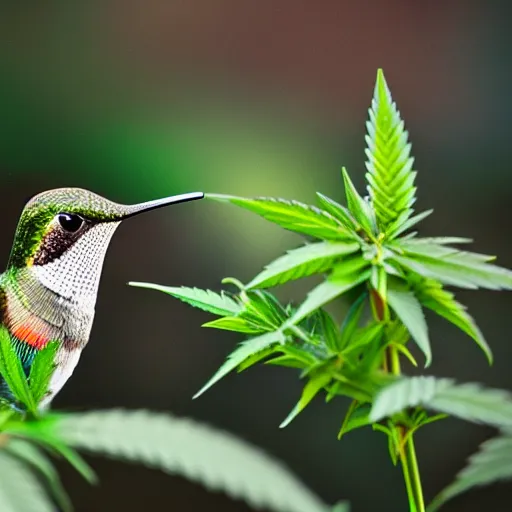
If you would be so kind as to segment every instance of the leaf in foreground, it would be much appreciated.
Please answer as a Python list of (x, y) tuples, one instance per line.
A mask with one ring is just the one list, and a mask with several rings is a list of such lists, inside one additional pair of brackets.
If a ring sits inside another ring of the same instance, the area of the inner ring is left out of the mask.
[(208, 489), (222, 491), (234, 498), (245, 500), (250, 506), (282, 512), (325, 512), (329, 509), (290, 472), (284, 465), (261, 450), (229, 434), (189, 419), (176, 418), (170, 415), (139, 411), (130, 412), (118, 410), (66, 415), (57, 426), (60, 438), (74, 447), (118, 459), (142, 463), (148, 466), (181, 476), (203, 485)]
[(15, 350), (10, 338), (9, 332), (4, 326), (0, 326), (0, 372), (15, 398), (25, 405), (30, 412), (36, 412), (37, 406), (31, 392), (20, 360)]
[(30, 390), (36, 403), (40, 402), (47, 392), (50, 380), (55, 368), (55, 357), (60, 344), (57, 342), (50, 342), (45, 348), (37, 353), (31, 366), (29, 377), (29, 384)]
[(231, 298), (223, 292), (219, 294), (210, 290), (203, 290), (198, 288), (178, 287), (168, 287), (150, 283), (136, 282), (128, 282), (130, 286), (145, 288), (161, 291), (174, 297), (192, 306), (214, 314), (222, 316), (235, 315), (241, 311), (242, 307)]
[(504, 390), (485, 388), (479, 384), (473, 383), (456, 384), (452, 379), (439, 379), (421, 376), (422, 377), (403, 378), (383, 389), (376, 397), (370, 416), (372, 423), (411, 407), (422, 406), (428, 409), (452, 415), (471, 422), (485, 424), (499, 427), (512, 426), (512, 402), (511, 395)]
[(58, 473), (54, 466), (35, 444), (29, 442), (22, 439), (11, 438), (5, 448), (10, 453), (23, 461), (30, 466), (42, 476), (53, 498), (63, 512), (68, 512), (72, 510), (71, 502), (62, 484)]
[(507, 480), (512, 479), (512, 432), (508, 432), (501, 436), (488, 440), (481, 445), (479, 451), (470, 457), (468, 465), (458, 474), (456, 480), (441, 492), (432, 502), (428, 508), (428, 512), (433, 512), (439, 508), (442, 504), (456, 496), (474, 487), (489, 484), (501, 480)]
[(2, 476), (0, 480), (0, 510), (3, 512), (55, 512), (55, 507), (45, 492), (44, 488), (28, 465), (11, 455), (5, 450), (0, 450), (0, 473)]
[(283, 343), (285, 339), (281, 331), (275, 331), (253, 338), (241, 343), (228, 357), (226, 361), (206, 384), (195, 394), (193, 398), (197, 398), (227, 374), (236, 368), (248, 358), (266, 349), (273, 344)]

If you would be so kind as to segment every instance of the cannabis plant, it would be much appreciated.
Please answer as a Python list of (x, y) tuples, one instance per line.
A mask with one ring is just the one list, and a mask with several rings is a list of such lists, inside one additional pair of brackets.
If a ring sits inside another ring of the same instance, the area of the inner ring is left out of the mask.
[[(414, 342), (423, 355), (422, 366), (428, 367), (433, 357), (423, 309), (430, 309), (458, 327), (476, 342), (491, 364), (492, 351), (466, 308), (458, 302), (450, 288), (512, 289), (512, 273), (491, 263), (494, 257), (454, 248), (471, 240), (455, 237), (421, 238), (411, 229), (432, 212), (413, 213), (416, 194), (415, 177), (408, 135), (380, 70), (367, 125), (367, 197), (361, 197), (343, 168), (346, 206), (318, 193), (318, 207), (276, 198), (247, 198), (210, 194), (208, 198), (245, 208), (289, 230), (306, 235), (308, 242), (273, 261), (246, 286), (232, 277), (223, 280), (231, 289), (219, 292), (135, 282), (131, 284), (160, 290), (218, 317), (204, 326), (243, 333), (246, 338), (196, 396), (233, 370), (242, 371), (260, 362), (299, 370), (305, 385), (296, 405), (280, 425), (286, 427), (320, 393), (340, 417), (339, 439), (354, 429), (369, 427), (386, 435), (391, 462), (402, 466), (410, 511), (426, 511), (414, 441), (415, 432), (427, 425), (451, 416), (496, 427), (501, 433), (484, 444), (455, 481), (435, 497), (427, 509), (434, 512), (450, 498), (472, 487), (512, 477), (512, 399), (508, 392), (431, 376), (407, 377), (402, 369), (419, 365), (409, 348)], [(0, 402), (0, 511), (5, 512), (30, 512), (69, 511), (73, 508), (50, 458), (63, 457), (92, 484), (98, 479), (79, 451), (140, 463), (193, 480), (213, 490), (220, 490), (255, 507), (281, 512), (347, 512), (347, 503), (328, 507), (276, 460), (231, 435), (187, 419), (146, 411), (42, 412), (37, 405), (46, 392), (53, 369), (56, 345), (51, 343), (38, 353), (27, 378), (5, 330), (0, 329), (0, 372), (17, 403)], [(281, 304), (269, 289), (315, 273), (323, 276), (321, 283), (311, 290), (301, 305)], [(340, 326), (325, 307), (342, 295), (351, 304)], [(351, 399), (346, 411), (339, 410), (338, 395)]]
[[(247, 209), (284, 228), (305, 235), (307, 243), (286, 253), (269, 264), (246, 285), (230, 277), (222, 281), (234, 291), (217, 292), (185, 287), (167, 287), (146, 283), (131, 283), (138, 286), (157, 289), (217, 316), (204, 327), (241, 332), (246, 339), (231, 352), (222, 366), (196, 395), (200, 395), (232, 370), (242, 371), (258, 363), (262, 363), (297, 369), (305, 385), (297, 403), (280, 426), (285, 428), (318, 394), (322, 394), (340, 419), (339, 439), (354, 429), (369, 427), (386, 435), (391, 463), (401, 465), (411, 512), (426, 511), (414, 438), (419, 429), (450, 416), (494, 426), (502, 431), (500, 436), (484, 444), (453, 484), (439, 494), (428, 509), (434, 511), (447, 500), (473, 486), (512, 476), (512, 401), (508, 392), (484, 388), (478, 384), (458, 384), (454, 380), (429, 376), (407, 377), (403, 370), (419, 364), (410, 349), (411, 343), (416, 344), (423, 357), (422, 366), (428, 369), (433, 357), (424, 308), (429, 309), (455, 325), (475, 341), (491, 364), (492, 352), (482, 333), (463, 305), (456, 300), (452, 288), (501, 290), (512, 288), (512, 272), (493, 264), (494, 257), (458, 248), (472, 240), (456, 237), (420, 237), (414, 229), (432, 210), (416, 213), (413, 209), (416, 197), (414, 162), (407, 132), (383, 75), (379, 69), (367, 124), (366, 147), (367, 193), (364, 197), (357, 191), (346, 170), (341, 171), (347, 201), (345, 206), (318, 192), (317, 207), (292, 200), (266, 197), (248, 198), (214, 194), (206, 195), (210, 199)], [(269, 289), (314, 274), (322, 275), (322, 282), (312, 289), (298, 306), (280, 303)], [(324, 307), (342, 295), (351, 304), (340, 326)], [(351, 403), (345, 411), (340, 410), (336, 396), (348, 397)]]

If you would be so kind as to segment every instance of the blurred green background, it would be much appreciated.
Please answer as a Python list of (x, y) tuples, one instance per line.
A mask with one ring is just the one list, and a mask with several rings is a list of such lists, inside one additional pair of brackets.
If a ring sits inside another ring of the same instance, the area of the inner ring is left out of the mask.
[[(340, 166), (345, 165), (360, 188), (364, 179), (364, 128), (377, 68), (382, 67), (412, 137), (419, 184), (418, 210), (434, 207), (436, 212), (423, 223), (423, 234), (475, 237), (474, 250), (500, 255), (499, 263), (512, 267), (509, 221), (512, 185), (510, 129), (512, 102), (510, 93), (512, 34), (509, 28), (510, 10), (506, 2), (384, 2), (205, 0), (200, 1), (104, 0), (100, 2), (2, 2), (0, 9), (0, 164), (4, 234), (0, 239), (1, 253), (7, 259), (17, 219), (25, 201), (40, 190), (63, 186), (82, 186), (120, 202), (134, 202), (195, 190), (246, 195), (275, 195), (313, 203), (315, 190), (341, 200)], [(295, 371), (259, 366), (240, 376), (231, 375), (196, 402), (190, 399), (241, 337), (199, 328), (210, 317), (157, 292), (125, 287), (130, 280), (216, 288), (225, 275), (248, 281), (266, 262), (300, 243), (299, 238), (236, 208), (202, 201), (153, 212), (123, 224), (114, 238), (105, 265), (91, 340), (71, 381), (54, 402), (55, 407), (70, 410), (111, 407), (150, 408), (194, 417), (235, 433), (280, 457), (326, 501), (349, 498), (355, 512), (374, 510), (407, 510), (401, 472), (389, 463), (385, 437), (366, 429), (350, 434), (341, 442), (335, 440), (346, 404), (341, 400), (325, 406), (319, 398), (284, 431), (277, 427), (295, 403), (301, 388)], [(64, 477), (79, 512), (146, 509), (247, 511), (248, 507), (184, 481), (152, 471), (96, 459), (102, 485), (92, 489), (64, 466)], [(494, 349), (496, 361), (492, 369), (471, 340), (442, 321), (430, 316), (434, 353), (432, 373), (512, 389), (510, 315), (512, 296), (506, 293), (465, 292), (458, 295), (468, 305)], [(421, 431), (417, 442), (426, 495), (430, 498), (453, 478), (467, 457), (493, 431), (450, 420)], [(503, 510), (499, 503), (510, 497), (510, 483), (471, 492), (446, 506), (447, 511)], [(285, 288), (279, 296), (300, 301), (308, 283)]]

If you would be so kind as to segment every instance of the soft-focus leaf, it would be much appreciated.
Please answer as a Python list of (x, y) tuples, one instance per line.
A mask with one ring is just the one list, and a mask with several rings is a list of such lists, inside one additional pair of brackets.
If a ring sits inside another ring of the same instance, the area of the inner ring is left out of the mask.
[(236, 315), (241, 311), (242, 307), (230, 297), (223, 292), (219, 294), (210, 290), (204, 290), (196, 288), (178, 287), (168, 287), (155, 284), (138, 282), (127, 283), (132, 286), (151, 289), (164, 292), (192, 306), (217, 315), (222, 316)]
[(432, 358), (430, 343), (427, 324), (420, 304), (412, 292), (398, 289), (393, 287), (390, 281), (388, 291), (388, 300), (390, 307), (394, 310), (398, 317), (408, 329), (413, 339), (424, 354), (426, 359), (425, 366), (429, 366)]
[(55, 512), (55, 508), (42, 485), (27, 464), (11, 455), (5, 450), (0, 450), (0, 474), (3, 476), (0, 480), (0, 510), (3, 512)]
[(299, 414), (324, 387), (328, 385), (332, 378), (330, 374), (326, 373), (321, 373), (312, 377), (305, 386), (302, 393), (301, 398), (283, 422), (281, 423), (280, 428), (283, 428), (290, 424), (293, 419)]
[(37, 353), (31, 366), (29, 377), (29, 388), (36, 403), (40, 402), (47, 392), (51, 377), (55, 368), (55, 357), (60, 344), (57, 342), (50, 342), (46, 347)]
[(212, 199), (231, 203), (251, 211), (289, 230), (327, 240), (345, 240), (353, 237), (346, 227), (336, 218), (330, 214), (314, 206), (307, 205), (299, 202), (276, 198), (261, 197), (252, 199), (225, 195), (208, 194), (204, 197)]
[(431, 512), (438, 510), (440, 506), (457, 495), (467, 491), (476, 486), (487, 485), (502, 480), (508, 480), (512, 479), (512, 435), (510, 432), (484, 442), (480, 447), (480, 451), (471, 456), (468, 464), (457, 476), (456, 480), (446, 488), (432, 501), (427, 510)]
[(367, 234), (374, 233), (376, 229), (372, 212), (369, 203), (360, 196), (350, 178), (348, 173), (344, 167), (342, 171), (348, 207), (353, 216)]
[(499, 427), (512, 426), (512, 402), (510, 394), (504, 390), (484, 388), (479, 384), (472, 383), (456, 384), (450, 379), (440, 379), (423, 377), (404, 378), (384, 388), (376, 397), (371, 414), (372, 422), (379, 421), (386, 416), (390, 416), (407, 408), (421, 405), (429, 409), (461, 418), (471, 422), (487, 424)]
[(492, 352), (483, 335), (473, 319), (467, 312), (465, 307), (455, 300), (454, 294), (444, 289), (441, 284), (434, 280), (430, 279), (423, 279), (413, 282), (415, 295), (423, 306), (428, 308), (435, 312), (458, 327), (472, 338), (480, 347), (484, 352), (491, 364), (493, 359)]
[(142, 463), (150, 467), (181, 476), (198, 483), (209, 489), (224, 492), (234, 498), (243, 500), (253, 507), (283, 512), (327, 512), (328, 508), (279, 462), (259, 449), (229, 434), (189, 419), (176, 418), (170, 415), (140, 411), (131, 412), (118, 410), (66, 415), (58, 424), (58, 435), (73, 447), (117, 459)]
[[(366, 125), (368, 134), (365, 139), (367, 144), (365, 152), (368, 159), (366, 163), (367, 171), (366, 178), (369, 184), (368, 189), (372, 204), (375, 211), (380, 231), (387, 232), (387, 228), (399, 218), (404, 224), (413, 211), (412, 206), (415, 201), (416, 188), (414, 184), (416, 173), (412, 170), (414, 159), (410, 156), (411, 145), (408, 141), (408, 133), (405, 129), (396, 105), (393, 101), (382, 70), (379, 68), (371, 107), (369, 111), (369, 120)], [(396, 232), (396, 224), (393, 228)]]
[(266, 349), (273, 344), (284, 343), (285, 338), (282, 332), (276, 331), (277, 332), (266, 333), (260, 336), (248, 340), (240, 344), (228, 357), (226, 361), (206, 384), (195, 394), (193, 398), (197, 398), (218, 381), (227, 374), (236, 368), (248, 358)]
[(20, 360), (17, 355), (13, 345), (8, 331), (4, 326), (0, 326), (0, 372), (15, 398), (20, 402), (31, 412), (37, 411), (37, 405), (31, 392)]
[(343, 256), (356, 252), (360, 248), (359, 244), (353, 242), (341, 243), (318, 242), (320, 243), (310, 244), (287, 252), (287, 254), (277, 259), (271, 263), (257, 276), (247, 285), (247, 288), (255, 288), (270, 287), (285, 283), (292, 280), (327, 271), (332, 265), (335, 260)]
[(97, 477), (93, 470), (77, 452), (64, 443), (54, 435), (52, 430), (55, 422), (55, 417), (51, 415), (45, 415), (42, 420), (36, 421), (14, 422), (9, 422), (4, 431), (5, 433), (35, 441), (52, 454), (61, 456), (81, 474), (89, 483), (93, 484), (97, 483)]
[(62, 512), (70, 512), (73, 508), (70, 499), (62, 485), (58, 472), (52, 464), (42, 452), (33, 444), (24, 440), (12, 438), (6, 445), (5, 450), (30, 466), (40, 474), (44, 480), (53, 498)]
[(310, 291), (306, 299), (300, 306), (288, 322), (290, 324), (297, 323), (327, 303), (368, 279), (370, 275), (369, 263), (361, 258), (348, 264), (342, 265), (334, 271), (328, 279)]

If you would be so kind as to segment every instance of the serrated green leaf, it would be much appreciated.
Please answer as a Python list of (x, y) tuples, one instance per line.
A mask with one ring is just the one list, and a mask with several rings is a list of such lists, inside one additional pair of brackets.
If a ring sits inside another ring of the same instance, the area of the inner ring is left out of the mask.
[(414, 216), (410, 217), (410, 213), (408, 210), (404, 211), (398, 216), (394, 222), (389, 225), (386, 232), (388, 238), (392, 239), (397, 237), (417, 224), (433, 213), (434, 209), (431, 209), (420, 213)]
[(270, 359), (264, 363), (267, 364), (276, 366), (280, 366), (289, 368), (302, 369), (306, 368), (307, 364), (300, 360), (288, 355), (283, 355)]
[(349, 210), (332, 199), (318, 192), (317, 191), (317, 195), (319, 199), (320, 205), (323, 209), (332, 215), (336, 218), (348, 229), (356, 236), (357, 224), (356, 220), (353, 217)]
[(145, 288), (160, 291), (170, 295), (192, 306), (217, 315), (222, 316), (237, 315), (243, 307), (223, 292), (219, 294), (210, 290), (204, 290), (196, 288), (180, 287), (168, 287), (150, 283), (136, 282), (128, 282), (130, 286)]
[[(424, 245), (438, 245), (461, 244), (466, 244), (474, 242), (472, 239), (464, 237), (423, 237), (421, 238), (415, 238), (410, 240), (406, 243), (413, 246)], [(484, 257), (484, 262), (494, 258), (491, 256), (479, 255), (477, 256)], [(470, 254), (477, 255), (476, 253), (468, 253)], [(403, 238), (400, 240), (404, 240)]]
[(339, 349), (346, 347), (358, 326), (365, 304), (368, 294), (365, 290), (354, 302), (351, 306), (344, 319), (341, 328)]
[(167, 473), (180, 475), (209, 489), (223, 492), (235, 499), (242, 499), (254, 508), (273, 510), (277, 512), (327, 512), (328, 508), (287, 469), (278, 461), (259, 449), (227, 433), (187, 418), (177, 418), (169, 414), (135, 411), (112, 410), (65, 415), (57, 426), (60, 438), (76, 448), (92, 453), (105, 455), (111, 458), (140, 463)]
[(342, 257), (355, 252), (360, 248), (359, 244), (352, 242), (342, 243), (318, 242), (320, 243), (310, 244), (287, 252), (287, 253), (266, 266), (264, 270), (247, 285), (247, 289), (254, 288), (271, 287), (318, 273), (324, 272), (330, 269), (334, 261)]
[[(280, 345), (278, 348), (285, 355), (282, 357), (288, 357), (297, 361), (301, 363), (302, 367), (311, 367), (317, 364), (320, 361), (310, 352), (305, 350), (304, 346), (297, 345), (289, 343), (289, 344)], [(268, 364), (275, 364), (270, 362), (269, 360)]]
[(0, 473), (2, 477), (0, 480), (0, 510), (3, 512), (55, 512), (55, 507), (46, 493), (43, 487), (29, 467), (22, 461), (10, 454), (5, 450), (0, 450)]
[(418, 364), (416, 360), (409, 350), (405, 345), (397, 344), (393, 344), (399, 352), (405, 356), (414, 367), (418, 367)]
[(279, 343), (284, 343), (285, 337), (281, 331), (274, 331), (276, 332), (266, 333), (260, 336), (248, 340), (240, 344), (228, 357), (226, 361), (206, 384), (194, 395), (194, 399), (201, 395), (223, 377), (236, 368), (248, 358), (261, 351), (265, 350), (271, 345)]
[(481, 445), (479, 451), (470, 457), (468, 465), (458, 474), (456, 480), (435, 497), (427, 509), (430, 512), (438, 510), (441, 505), (452, 498), (477, 486), (487, 485), (502, 480), (508, 480), (512, 479), (512, 436), (510, 432), (485, 442)]
[(289, 315), (274, 295), (264, 290), (251, 290), (246, 292), (245, 291), (244, 310), (238, 315), (250, 324), (260, 327), (260, 331), (273, 331), (278, 329)]
[(432, 357), (430, 342), (428, 334), (428, 328), (421, 306), (419, 302), (412, 292), (398, 289), (390, 281), (388, 289), (388, 302), (390, 306), (410, 332), (411, 336), (426, 357), (425, 368), (430, 365)]
[(202, 327), (214, 328), (219, 329), (239, 332), (251, 334), (260, 333), (261, 331), (260, 327), (249, 322), (245, 319), (241, 317), (222, 317), (202, 324)]
[(411, 146), (408, 142), (408, 136), (396, 105), (393, 101), (382, 70), (379, 68), (367, 127), (368, 134), (365, 139), (367, 144), (366, 155), (368, 159), (366, 166), (368, 171), (366, 177), (369, 184), (368, 190), (380, 230), (386, 232), (388, 227), (400, 216), (401, 222), (405, 222), (412, 213), (412, 206), (415, 201), (415, 194), (416, 188), (414, 184), (416, 173), (412, 169), (414, 159), (410, 156)]
[(4, 431), (5, 433), (31, 440), (36, 442), (51, 453), (63, 457), (79, 473), (91, 484), (95, 484), (98, 480), (96, 475), (92, 469), (78, 453), (60, 440), (53, 431), (56, 421), (56, 416), (48, 414), (41, 419), (36, 421), (13, 422), (9, 422)]
[(351, 213), (361, 227), (366, 233), (371, 234), (371, 233), (375, 234), (376, 230), (373, 213), (368, 202), (363, 199), (360, 195), (352, 182), (346, 169), (342, 167), (342, 172), (348, 207)]
[(371, 408), (371, 405), (367, 403), (362, 404), (354, 400), (351, 404), (338, 434), (338, 441), (346, 434), (351, 431), (361, 428), (370, 424), (369, 416)]
[(407, 408), (421, 405), (426, 408), (461, 418), (476, 423), (481, 423), (499, 427), (512, 426), (512, 403), (511, 396), (507, 391), (496, 389), (484, 388), (479, 384), (472, 383), (456, 384), (450, 379), (437, 379), (433, 377), (413, 377), (411, 378), (404, 378), (386, 387), (377, 395), (372, 409), (371, 418), (372, 422), (379, 421), (386, 416), (390, 416)]
[(270, 347), (248, 357), (242, 363), (238, 365), (237, 370), (239, 373), (262, 361), (277, 352), (275, 346), (270, 346)]
[[(334, 270), (332, 275), (325, 281), (310, 291), (306, 299), (297, 310), (287, 324), (296, 324), (322, 306), (368, 279), (370, 275), (369, 263), (362, 259), (357, 260), (358, 270), (344, 274), (344, 269), (341, 267)], [(351, 263), (350, 270), (353, 270), (354, 267)]]
[(9, 441), (5, 447), (5, 450), (31, 467), (41, 475), (54, 500), (62, 512), (70, 512), (73, 508), (70, 499), (65, 490), (61, 482), (58, 472), (44, 454), (33, 444), (21, 439), (9, 439)]
[(403, 253), (391, 258), (404, 267), (427, 278), (435, 279), (444, 284), (456, 286), (464, 288), (475, 289), (479, 287), (496, 290), (501, 289), (512, 289), (512, 271), (489, 263), (495, 257), (487, 255), (469, 252), (438, 244), (431, 244), (408, 240), (392, 246)]
[(34, 413), (37, 409), (37, 405), (31, 393), (21, 362), (18, 357), (10, 338), (9, 332), (4, 326), (0, 326), (0, 372), (16, 400), (23, 404), (29, 411)]
[(55, 361), (55, 357), (60, 344), (57, 342), (49, 342), (46, 347), (37, 353), (31, 366), (28, 382), (30, 390), (34, 399), (37, 404), (43, 399), (47, 392), (50, 381), (56, 365)]
[(353, 235), (348, 230), (340, 221), (329, 213), (314, 206), (304, 204), (297, 201), (274, 198), (262, 197), (253, 199), (217, 194), (208, 194), (204, 197), (225, 202), (229, 202), (258, 214), (271, 222), (278, 224), (286, 229), (326, 240), (343, 240), (352, 239)]
[(395, 250), (398, 249), (400, 252), (417, 256), (430, 258), (453, 259), (460, 264), (472, 265), (473, 264), (478, 265), (495, 260), (495, 256), (467, 251), (463, 251), (458, 248), (450, 247), (447, 243), (469, 243), (471, 239), (450, 237), (431, 237), (427, 238), (421, 238), (403, 239), (397, 240), (389, 244), (389, 247)]
[(304, 388), (300, 399), (290, 413), (280, 425), (280, 428), (284, 428), (291, 423), (296, 416), (300, 413), (323, 388), (328, 385), (332, 378), (330, 374), (326, 373), (321, 373), (310, 378), (310, 379)]
[(380, 340), (384, 327), (384, 322), (370, 322), (369, 324), (355, 331), (352, 338), (344, 349), (342, 354), (346, 355), (354, 351), (362, 348), (371, 343), (374, 343)]
[(316, 310), (313, 320), (314, 322), (314, 333), (320, 335), (326, 347), (333, 352), (337, 352), (339, 350), (340, 332), (331, 315), (323, 309)]
[(467, 312), (465, 307), (455, 300), (454, 294), (444, 289), (441, 284), (434, 280), (430, 279), (422, 279), (413, 283), (414, 289), (416, 296), (422, 305), (430, 309), (458, 327), (472, 338), (484, 352), (491, 365), (493, 360), (492, 352), (483, 335), (473, 319)]

